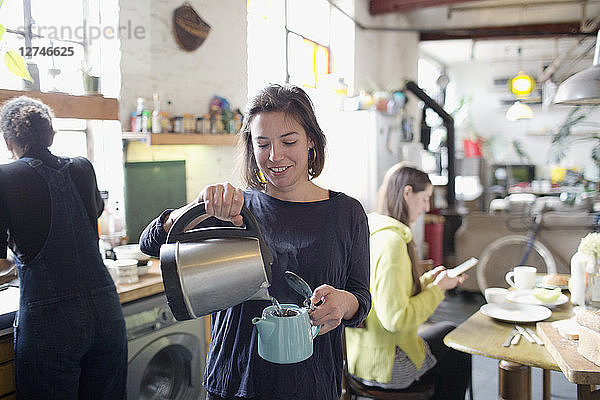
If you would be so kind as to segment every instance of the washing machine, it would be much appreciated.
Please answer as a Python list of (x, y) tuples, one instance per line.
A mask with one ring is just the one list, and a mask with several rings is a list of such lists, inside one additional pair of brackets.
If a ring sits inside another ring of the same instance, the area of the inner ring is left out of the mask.
[(167, 304), (164, 294), (159, 294), (122, 305), (127, 328), (128, 352), (127, 399), (132, 400), (163, 399), (184, 400), (205, 399), (205, 391), (201, 383), (205, 365), (205, 355), (204, 322), (202, 318), (180, 322), (175, 320)]

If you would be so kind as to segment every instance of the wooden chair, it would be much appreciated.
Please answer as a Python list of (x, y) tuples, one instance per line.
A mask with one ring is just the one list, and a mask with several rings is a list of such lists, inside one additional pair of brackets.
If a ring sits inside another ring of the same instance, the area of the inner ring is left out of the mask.
[(418, 382), (405, 389), (386, 389), (370, 387), (363, 384), (352, 377), (347, 368), (346, 343), (344, 334), (343, 339), (343, 353), (344, 361), (342, 386), (343, 388), (342, 400), (354, 400), (359, 396), (377, 400), (428, 400), (432, 398), (434, 394), (434, 384), (432, 381), (424, 380)]

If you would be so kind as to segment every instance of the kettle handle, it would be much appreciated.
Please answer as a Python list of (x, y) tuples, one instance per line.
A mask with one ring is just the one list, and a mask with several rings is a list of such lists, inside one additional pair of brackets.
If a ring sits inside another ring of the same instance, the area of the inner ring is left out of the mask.
[(254, 237), (262, 239), (261, 233), (254, 215), (245, 207), (242, 208), (241, 212), (246, 228), (242, 228), (233, 226), (202, 227), (188, 231), (184, 231), (187, 225), (191, 223), (194, 219), (206, 214), (205, 203), (201, 202), (189, 208), (175, 220), (168, 234), (166, 243), (185, 242), (194, 241), (200, 239), (231, 237)]
[(264, 260), (268, 266), (266, 269), (269, 282), (271, 278), (270, 266), (273, 262), (273, 257), (271, 252), (265, 242), (257, 221), (251, 211), (243, 206), (241, 212), (246, 228), (242, 228), (233, 226), (213, 227), (202, 227), (188, 231), (184, 231), (187, 225), (200, 216), (206, 214), (205, 204), (200, 202), (187, 210), (176, 219), (168, 233), (166, 243), (170, 244), (178, 242), (189, 242), (207, 239), (228, 238), (245, 238), (252, 237), (258, 239), (262, 255)]

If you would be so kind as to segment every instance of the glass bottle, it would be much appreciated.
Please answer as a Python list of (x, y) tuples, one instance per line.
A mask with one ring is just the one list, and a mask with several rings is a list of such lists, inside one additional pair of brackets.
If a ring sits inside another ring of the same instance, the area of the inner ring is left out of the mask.
[(153, 96), (153, 108), (154, 106), (152, 113), (152, 133), (161, 133), (162, 129), (160, 107), (159, 97), (158, 93), (154, 93)]
[(587, 264), (585, 275), (585, 308), (596, 310), (600, 309), (600, 261), (597, 257), (594, 261)]

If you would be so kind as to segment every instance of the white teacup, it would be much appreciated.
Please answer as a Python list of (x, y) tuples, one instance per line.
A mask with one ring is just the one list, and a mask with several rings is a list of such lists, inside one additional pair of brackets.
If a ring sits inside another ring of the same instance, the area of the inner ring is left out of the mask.
[(485, 289), (484, 294), (487, 303), (503, 303), (506, 301), (506, 297), (509, 289), (497, 287), (490, 287)]
[(505, 277), (506, 282), (512, 287), (518, 290), (526, 290), (533, 289), (535, 285), (536, 281), (536, 276), (537, 270), (535, 267), (527, 266), (517, 266), (511, 271), (506, 274)]

